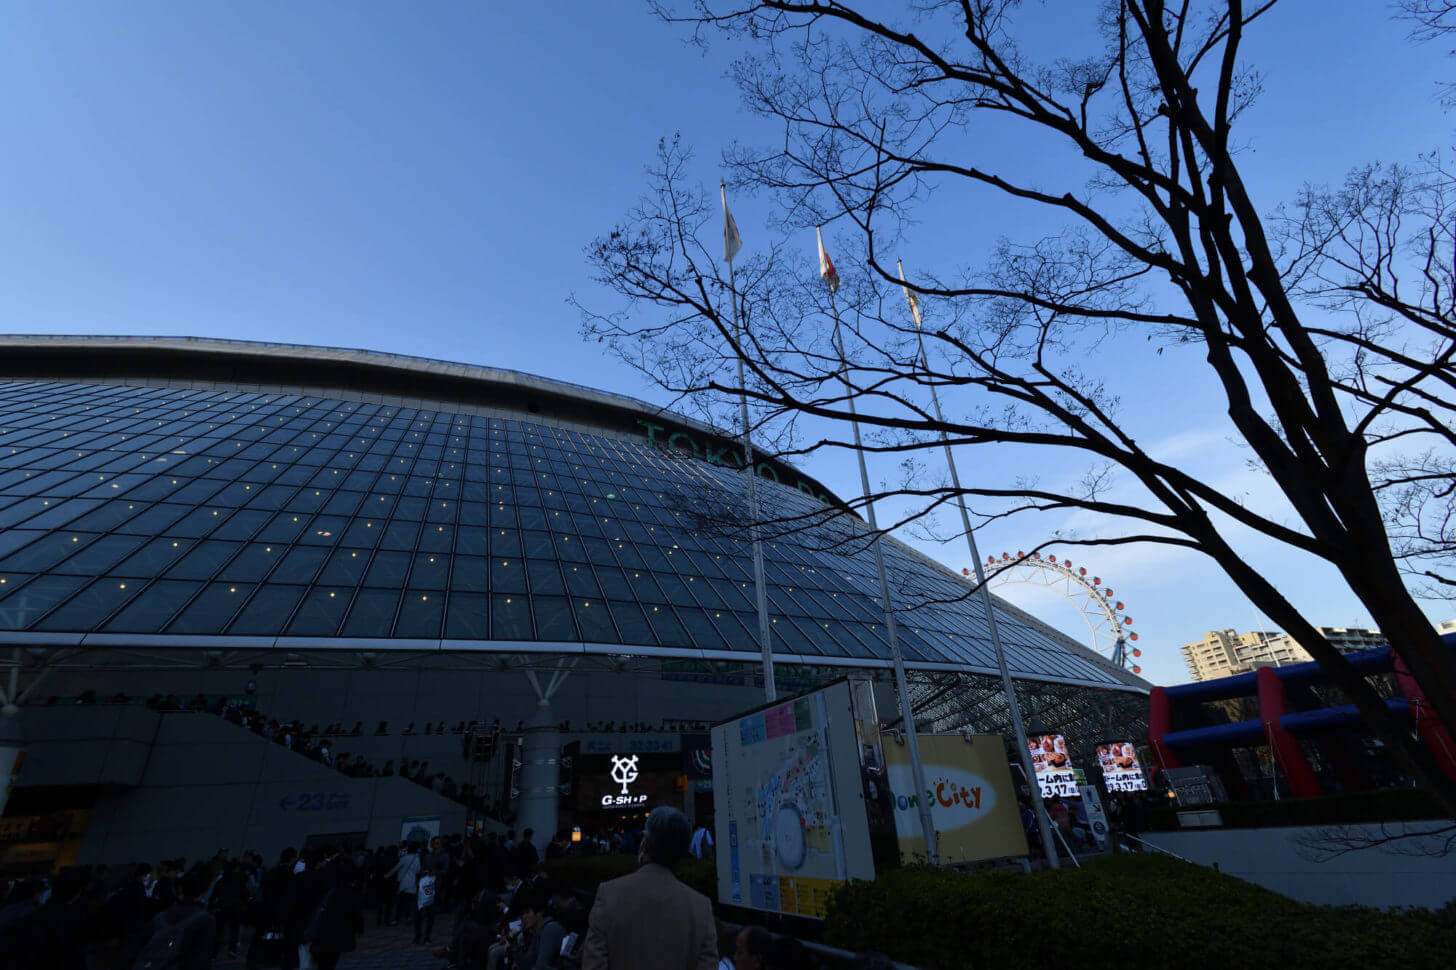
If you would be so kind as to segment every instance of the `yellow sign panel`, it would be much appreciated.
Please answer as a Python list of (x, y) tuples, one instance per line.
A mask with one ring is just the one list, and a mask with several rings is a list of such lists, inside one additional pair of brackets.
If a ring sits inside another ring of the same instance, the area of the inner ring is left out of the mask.
[(780, 912), (821, 919), (826, 915), (828, 898), (834, 888), (843, 884), (840, 879), (806, 878), (780, 876), (779, 880)]
[(915, 795), (908, 747), (887, 736), (884, 746), (901, 857), (906, 863), (925, 859), (926, 854), (919, 813), (919, 796), (929, 801), (942, 865), (1002, 857), (1026, 855), (1028, 851), (1003, 740), (995, 735), (921, 735), (919, 742), (928, 790), (921, 796)]

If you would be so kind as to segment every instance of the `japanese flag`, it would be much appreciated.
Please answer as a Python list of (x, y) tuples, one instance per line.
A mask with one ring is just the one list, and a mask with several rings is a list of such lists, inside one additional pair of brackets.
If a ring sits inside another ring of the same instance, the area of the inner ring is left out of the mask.
[(822, 237), (822, 229), (816, 228), (816, 233), (818, 240), (818, 252), (821, 277), (825, 282), (831, 293), (836, 292), (841, 287), (841, 281), (825, 248)]

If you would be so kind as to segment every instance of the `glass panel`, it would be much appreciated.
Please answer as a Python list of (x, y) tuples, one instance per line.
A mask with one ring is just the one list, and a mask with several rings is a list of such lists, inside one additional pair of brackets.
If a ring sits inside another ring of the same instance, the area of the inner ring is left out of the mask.
[(196, 592), (203, 584), (195, 582), (164, 581), (151, 584), (141, 594), (106, 625), (106, 632), (159, 632), (166, 623)]
[(527, 560), (527, 568), (532, 595), (559, 595), (566, 592), (560, 569), (556, 562), (548, 560)]
[(489, 637), (489, 628), (486, 597), (482, 595), (466, 594), (453, 591), (450, 597), (445, 630), (445, 637), (453, 639), (483, 640)]
[(282, 558), (285, 547), (281, 545), (271, 545), (255, 543), (244, 548), (218, 575), (218, 579), (231, 581), (256, 582), (262, 580)]
[(690, 640), (684, 628), (670, 607), (665, 604), (644, 606), (644, 611), (652, 625), (659, 641), (665, 646), (691, 646)]
[(532, 630), (528, 599), (522, 595), (502, 595), (498, 594), (491, 597), (491, 622), (492, 638), (499, 640), (532, 640)]
[(32, 580), (0, 601), (0, 629), (13, 630), (23, 630), (66, 598), (87, 581), (82, 577), (60, 576), (41, 576)]
[(287, 636), (331, 636), (336, 632), (350, 601), (351, 590), (317, 588), (310, 590), (287, 629)]
[(241, 543), (209, 540), (200, 543), (167, 573), (168, 578), (181, 579), (212, 579), (222, 566), (226, 562), (240, 549)]
[(657, 645), (657, 641), (643, 614), (642, 608), (637, 603), (613, 601), (609, 605), (615, 624), (620, 632), (623, 643), (636, 645), (653, 646)]
[(44, 572), (66, 557), (78, 552), (82, 547), (98, 537), (93, 534), (60, 533), (50, 535), (29, 545), (0, 562), (0, 572)]
[(531, 599), (536, 622), (537, 639), (544, 641), (573, 641), (577, 639), (576, 628), (571, 607), (565, 597), (532, 595)]
[(306, 590), (301, 586), (270, 585), (260, 589), (227, 630), (230, 635), (277, 635)]
[(517, 559), (507, 560), (491, 559), (491, 589), (497, 592), (517, 594), (524, 594), (526, 590), (525, 571), (521, 560)]
[(343, 637), (389, 637), (400, 593), (398, 589), (361, 589), (355, 599), (342, 632)]
[(368, 565), (370, 554), (367, 550), (340, 549), (334, 553), (318, 579), (319, 583), (334, 586), (353, 586), (361, 580)]
[(597, 597), (589, 598), (572, 598), (571, 602), (582, 638), (585, 642), (616, 643), (620, 641), (610, 616), (606, 603)]
[(48, 615), (35, 629), (43, 630), (90, 631), (120, 606), (139, 592), (142, 584), (138, 582), (107, 578), (95, 582), (72, 598), (62, 606)]
[(414, 557), (414, 563), (410, 576), (409, 582), (412, 587), (431, 590), (442, 590), (446, 588), (446, 581), (449, 575), (450, 563), (449, 556), (442, 554), (432, 554), (422, 553)]
[(456, 556), (451, 579), (451, 590), (485, 591), (488, 587), (487, 580), (487, 562), (483, 557), (469, 556)]
[(441, 592), (424, 589), (411, 589), (406, 592), (400, 610), (395, 633), (396, 637), (410, 637), (439, 638), (445, 598)]
[(233, 615), (243, 604), (251, 590), (250, 586), (225, 583), (212, 583), (207, 586), (168, 627), (167, 632), (175, 634), (218, 634), (224, 629)]
[(62, 568), (67, 573), (90, 575), (99, 575), (146, 541), (143, 537), (117, 534), (102, 537), (65, 561)]
[(282, 561), (272, 574), (272, 581), (286, 583), (307, 583), (312, 579), (328, 554), (328, 550), (320, 547), (301, 546), (294, 548), (285, 555)]
[(385, 587), (403, 586), (409, 566), (409, 555), (403, 552), (391, 551), (381, 551), (375, 555), (368, 572), (366, 581), (370, 586)]

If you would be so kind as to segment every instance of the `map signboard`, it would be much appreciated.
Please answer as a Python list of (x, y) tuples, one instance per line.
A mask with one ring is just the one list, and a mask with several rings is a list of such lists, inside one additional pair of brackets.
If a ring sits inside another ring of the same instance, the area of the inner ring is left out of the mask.
[(1111, 742), (1097, 746), (1099, 764), (1103, 773), (1105, 786), (1108, 792), (1125, 792), (1146, 791), (1148, 787), (1146, 779), (1141, 769), (1134, 746), (1129, 742)]
[[(998, 735), (920, 735), (919, 742), (940, 861), (945, 864), (1024, 855), (1028, 852), (1003, 740)], [(926, 854), (908, 746), (886, 739), (884, 749), (894, 807), (894, 818), (903, 862), (924, 861)]]
[(1069, 757), (1064, 737), (1058, 733), (1030, 737), (1028, 741), (1036, 776), (1044, 799), (1056, 796), (1071, 798), (1079, 797), (1077, 789), (1078, 781)]
[(848, 879), (873, 879), (875, 870), (863, 793), (859, 745), (850, 685), (841, 681), (815, 691), (769, 705), (713, 727), (711, 737), (720, 902), (764, 911), (823, 918), (830, 890)]

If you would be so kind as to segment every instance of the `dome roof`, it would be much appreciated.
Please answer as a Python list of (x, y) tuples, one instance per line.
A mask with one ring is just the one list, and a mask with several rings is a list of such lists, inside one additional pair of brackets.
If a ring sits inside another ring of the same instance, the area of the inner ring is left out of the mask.
[[(168, 646), (501, 651), (753, 660), (758, 652), (749, 548), (741, 539), (745, 483), (730, 442), (703, 425), (624, 397), (510, 372), (359, 352), (168, 338), (11, 338), (0, 342), (0, 643), (125, 647)], [(764, 542), (775, 659), (817, 666), (885, 666), (890, 658), (866, 529), (829, 492), (784, 462), (762, 466), (764, 502), (806, 525)], [(911, 668), (994, 673), (984, 616), (961, 578), (893, 539), (884, 546), (896, 591), (901, 648)], [(1013, 674), (1022, 678), (1137, 689), (1143, 682), (1008, 605), (1000, 618)]]

